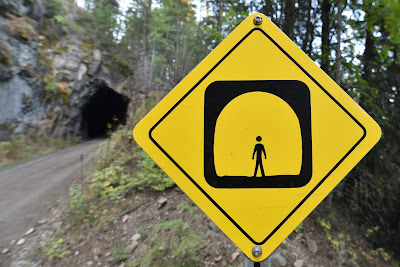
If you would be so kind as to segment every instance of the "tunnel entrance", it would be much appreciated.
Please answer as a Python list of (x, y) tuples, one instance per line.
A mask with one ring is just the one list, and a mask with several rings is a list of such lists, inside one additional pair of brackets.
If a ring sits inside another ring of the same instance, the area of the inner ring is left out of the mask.
[(83, 136), (89, 138), (104, 137), (109, 130), (113, 130), (120, 124), (126, 124), (126, 115), (129, 99), (123, 95), (119, 94), (105, 85), (102, 84), (97, 86), (97, 89), (95, 93), (84, 107), (82, 117), (83, 118), (82, 125)]

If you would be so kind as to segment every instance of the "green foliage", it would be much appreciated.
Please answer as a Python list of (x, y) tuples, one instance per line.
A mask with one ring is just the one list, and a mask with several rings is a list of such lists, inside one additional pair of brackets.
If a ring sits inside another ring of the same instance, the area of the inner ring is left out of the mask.
[[(328, 240), (338, 254), (345, 254), (345, 255), (350, 261), (355, 262), (357, 258), (357, 254), (354, 249), (355, 246), (351, 243), (351, 239), (349, 235), (345, 233), (342, 232), (336, 233), (333, 229), (332, 223), (328, 220), (323, 219), (318, 217), (317, 219), (321, 227), (325, 234), (326, 239)], [(332, 216), (332, 219), (336, 221), (335, 216)]]
[(92, 175), (91, 184), (91, 188), (97, 193), (101, 200), (109, 199), (109, 200), (113, 201), (121, 199), (123, 194), (127, 188), (131, 186), (132, 178), (126, 174), (123, 173), (123, 167), (119, 166), (111, 166), (106, 168), (105, 168), (100, 171), (96, 172)]
[(82, 191), (81, 185), (77, 184), (74, 184), (70, 186), (69, 191), (69, 198), (70, 196), (69, 206), (71, 215), (76, 218), (79, 222), (86, 222), (91, 220), (92, 219), (97, 217), (97, 210), (95, 204), (87, 199), (84, 195)]
[(295, 228), (294, 232), (295, 230), (295, 233), (300, 233), (303, 229), (303, 222), (302, 222)]
[(189, 205), (187, 201), (186, 201), (182, 203), (178, 205), (177, 204), (177, 209), (179, 209), (185, 212), (187, 211), (191, 211), (196, 209), (196, 207), (194, 206)]
[(136, 155), (138, 162), (137, 167), (138, 165), (139, 170), (136, 176), (137, 180), (134, 184), (142, 191), (146, 186), (156, 191), (162, 191), (168, 188), (175, 186), (175, 184), (151, 158), (141, 149)]
[(116, 220), (116, 217), (115, 216), (111, 214), (111, 216), (110, 214), (107, 218), (107, 220), (110, 226), (114, 224)]
[[(154, 226), (152, 229), (155, 235), (151, 240), (149, 247), (144, 247), (140, 252), (139, 258), (129, 262), (128, 266), (136, 266), (140, 263), (140, 266), (158, 266), (162, 265), (169, 266), (167, 265), (186, 266), (199, 266), (200, 260), (193, 250), (205, 242), (201, 237), (199, 233), (191, 229), (189, 225), (181, 219), (171, 220), (173, 221), (162, 222)], [(167, 253), (171, 253), (175, 263), (169, 263), (165, 261), (163, 255), (166, 255)]]
[(64, 12), (62, 5), (63, 4), (63, 0), (44, 0), (44, 2), (43, 3), (46, 9), (46, 15), (48, 18), (52, 18), (57, 15), (62, 15)]
[(324, 219), (319, 218), (317, 219), (320, 224), (320, 226), (326, 231), (330, 231), (332, 227), (332, 226), (330, 222)]
[(45, 91), (49, 92), (54, 93), (58, 92), (60, 89), (59, 84), (58, 86), (58, 81), (55, 75), (51, 75), (49, 76), (44, 78), (43, 80), (45, 83), (45, 88), (44, 86)]
[(127, 259), (128, 253), (127, 247), (124, 245), (119, 245), (119, 246), (111, 251), (111, 255), (115, 261), (119, 262), (124, 261)]
[(381, 256), (384, 261), (389, 262), (392, 258), (388, 252), (386, 252), (384, 248), (378, 248), (374, 250), (371, 250), (370, 253), (374, 256)]
[(368, 229), (367, 230), (365, 234), (365, 235), (368, 239), (371, 235), (372, 236), (379, 231), (380, 227), (378, 226), (374, 226), (376, 227), (372, 227)]
[(169, 240), (169, 244), (166, 244), (171, 250), (173, 256), (181, 258), (183, 266), (195, 266), (199, 264), (199, 259), (193, 254), (193, 249), (204, 243), (204, 240), (200, 237), (199, 233), (191, 229), (188, 224), (181, 219), (176, 219), (178, 220), (169, 221), (158, 224), (153, 227), (154, 232), (165, 232), (167, 231), (173, 234)]
[(81, 142), (79, 138), (73, 138), (65, 140), (63, 139), (55, 139), (39, 136), (43, 130), (39, 128), (37, 132), (36, 131), (37, 136), (27, 137), (19, 136), (12, 136), (5, 140), (0, 142), (0, 168), (26, 160), (38, 157), (47, 154), (51, 153), (58, 149), (64, 148)]
[[(110, 133), (110, 138), (99, 145), (98, 154), (94, 161), (93, 166), (95, 170), (90, 176), (82, 185), (73, 185), (70, 189), (70, 197), (69, 210), (74, 227), (90, 222), (96, 221), (96, 225), (112, 225), (116, 219), (111, 210), (115, 209), (120, 210), (127, 203), (127, 199), (134, 190), (155, 191), (161, 191), (174, 186), (173, 182), (144, 152), (139, 149), (132, 136), (132, 129), (128, 126), (119, 126), (115, 132)], [(150, 101), (145, 101), (141, 107), (136, 112), (135, 118), (139, 118), (149, 111), (155, 103), (155, 98)], [(110, 210), (105, 209), (104, 207), (110, 207)], [(154, 94), (157, 98), (161, 97)]]
[(45, 255), (49, 257), (51, 259), (55, 258), (58, 259), (62, 259), (66, 257), (66, 256), (70, 254), (70, 251), (68, 250), (63, 242), (64, 242), (63, 238), (50, 237), (44, 239), (40, 246), (40, 251), (43, 251)]
[(23, 41), (27, 41), (31, 39), (36, 39), (38, 35), (35, 29), (28, 23), (24, 21), (15, 21), (8, 24), (7, 25), (10, 34), (22, 40)]
[(121, 26), (118, 22), (118, 20), (120, 13), (117, 6), (113, 5), (113, 1), (101, 0), (86, 0), (85, 2), (86, 12), (82, 13), (78, 19), (78, 23), (84, 27), (89, 38), (102, 49), (107, 50), (114, 48), (117, 40), (116, 38), (118, 35)]
[(0, 63), (7, 66), (10, 64), (10, 60), (8, 51), (6, 45), (5, 46), (4, 42), (0, 41)]
[[(94, 173), (90, 181), (91, 194), (101, 200), (116, 201), (120, 200), (127, 195), (125, 194), (134, 188), (141, 190), (147, 189), (148, 190), (162, 191), (175, 185), (173, 181), (142, 151), (136, 153), (138, 172), (133, 176), (128, 166), (123, 165), (106, 167)], [(123, 155), (119, 155), (129, 158), (133, 155), (123, 153)]]
[(70, 33), (76, 30), (77, 29), (74, 23), (63, 15), (55, 15), (52, 20), (58, 24), (60, 28), (60, 30), (59, 28), (60, 34), (65, 34)]
[(69, 97), (72, 91), (72, 88), (65, 82), (59, 81), (56, 75), (48, 75), (48, 76), (43, 79), (43, 80), (45, 84), (44, 88), (46, 95), (45, 93), (45, 98), (48, 102), (49, 101), (54, 98), (60, 98), (62, 99), (64, 103), (68, 105), (70, 100)]
[(0, 158), (4, 159), (5, 158), (16, 158), (18, 154), (18, 150), (16, 150), (12, 142), (7, 141), (3, 141), (1, 142), (0, 143)]

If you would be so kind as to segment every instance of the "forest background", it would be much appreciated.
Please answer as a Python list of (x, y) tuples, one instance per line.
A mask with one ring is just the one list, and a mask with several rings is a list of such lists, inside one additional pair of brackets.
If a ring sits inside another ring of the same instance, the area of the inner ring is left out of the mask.
[(100, 49), (105, 61), (112, 65), (111, 70), (135, 81), (135, 90), (146, 92), (156, 91), (160, 88), (170, 90), (231, 32), (243, 19), (253, 12), (260, 12), (266, 15), (314, 61), (380, 124), (383, 134), (380, 142), (356, 167), (325, 201), (325, 209), (329, 210), (333, 204), (364, 233), (376, 248), (382, 247), (400, 259), (400, 208), (400, 146), (398, 141), (400, 137), (400, 0), (275, 0), (253, 1), (231, 0), (204, 1), (176, 0), (81, 0), (76, 2), (83, 8), (73, 23), (63, 9), (63, 0), (44, 0), (47, 18), (57, 25), (63, 35), (76, 30), (74, 25), (84, 28), (86, 42), (94, 49)]
[(108, 51), (117, 66), (134, 77), (138, 86), (143, 90), (151, 90), (161, 85), (171, 89), (176, 84), (228, 35), (239, 23), (250, 14), (257, 11), (265, 14), (279, 27), (314, 61), (332, 78), (381, 125), (383, 132), (382, 139), (378, 144), (345, 179), (328, 199), (328, 209), (332, 200), (343, 208), (343, 213), (360, 226), (370, 230), (369, 238), (376, 246), (385, 247), (400, 258), (400, 240), (398, 233), (400, 229), (400, 159), (400, 101), (400, 1), (396, 0), (281, 0), (245, 1), (221, 0), (213, 1), (141, 0), (125, 1), (121, 4), (116, 0), (89, 0), (79, 3), (88, 12), (82, 13), (79, 22), (92, 34), (88, 37), (103, 51)]

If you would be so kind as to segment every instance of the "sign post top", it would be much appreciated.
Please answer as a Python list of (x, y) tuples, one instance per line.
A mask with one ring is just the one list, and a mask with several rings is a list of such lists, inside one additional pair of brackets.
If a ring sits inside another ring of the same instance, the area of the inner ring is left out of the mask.
[[(381, 131), (379, 125), (281, 31), (263, 14), (252, 14), (246, 19), (168, 94), (134, 129), (135, 140), (185, 192), (252, 261), (263, 261), (329, 193), (380, 139)], [(262, 250), (255, 256), (252, 251), (258, 245)]]

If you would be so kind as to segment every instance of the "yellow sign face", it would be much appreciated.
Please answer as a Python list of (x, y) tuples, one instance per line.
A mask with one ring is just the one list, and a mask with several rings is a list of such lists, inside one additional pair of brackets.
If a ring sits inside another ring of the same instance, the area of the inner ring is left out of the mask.
[[(253, 14), (244, 21), (154, 108), (135, 128), (133, 134), (138, 143), (182, 189), (224, 232), (252, 261), (261, 261), (265, 259), (329, 193), (380, 139), (381, 131), (379, 125), (281, 31), (268, 18), (261, 14)], [(260, 257), (253, 256), (252, 249), (257, 245), (263, 249)], [(253, 25), (253, 18), (257, 15), (264, 19), (260, 26)]]

